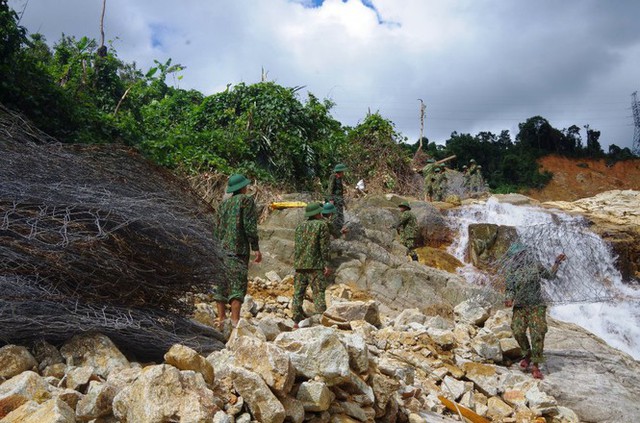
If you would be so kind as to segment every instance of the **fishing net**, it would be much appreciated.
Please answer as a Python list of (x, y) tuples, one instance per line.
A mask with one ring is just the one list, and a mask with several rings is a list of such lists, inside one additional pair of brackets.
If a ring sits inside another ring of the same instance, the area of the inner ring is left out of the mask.
[[(110, 317), (102, 319), (102, 331), (114, 333), (124, 315), (132, 316), (124, 333), (139, 336), (121, 337), (131, 347), (140, 344), (139, 340), (152, 341), (147, 348), (163, 348), (166, 343), (154, 335), (174, 333), (173, 340), (190, 338), (195, 326), (189, 326), (184, 319), (192, 310), (192, 302), (186, 299), (186, 293), (207, 294), (214, 284), (225, 284), (227, 276), (224, 254), (212, 235), (213, 209), (194, 194), (186, 182), (180, 180), (167, 171), (154, 165), (132, 150), (118, 145), (62, 145), (43, 135), (20, 117), (0, 107), (0, 272), (3, 288), (0, 292), (0, 320), (4, 342), (13, 341), (11, 334), (22, 340), (44, 335), (37, 325), (48, 318), (58, 319), (58, 336), (68, 338), (76, 332), (97, 328), (100, 311)], [(40, 310), (35, 325), (31, 310)], [(177, 330), (178, 325), (185, 330), (184, 335)]]
[[(511, 243), (507, 251), (489, 265), (486, 271), (476, 275), (475, 282), (488, 287), (493, 291), (504, 293), (508, 281), (518, 288), (516, 292), (516, 300), (538, 295), (535, 281), (540, 281), (540, 293), (546, 304), (553, 305), (576, 303), (588, 303), (608, 301), (615, 299), (617, 295), (613, 282), (621, 276), (615, 265), (615, 258), (611, 253), (610, 247), (598, 236), (589, 229), (586, 221), (582, 219), (572, 219), (567, 221), (558, 221), (553, 224), (540, 224), (518, 227), (517, 240)], [(556, 273), (550, 272), (559, 254), (564, 254), (567, 258), (558, 264)], [(495, 292), (487, 293), (487, 297), (501, 300), (505, 297), (496, 297)]]

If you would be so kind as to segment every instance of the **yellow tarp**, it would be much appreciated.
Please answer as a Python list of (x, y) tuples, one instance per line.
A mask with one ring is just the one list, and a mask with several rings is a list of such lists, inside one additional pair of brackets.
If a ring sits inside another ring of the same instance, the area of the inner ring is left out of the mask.
[(272, 202), (269, 206), (273, 209), (296, 208), (299, 208), (306, 207), (307, 203), (299, 201), (289, 201), (285, 202)]

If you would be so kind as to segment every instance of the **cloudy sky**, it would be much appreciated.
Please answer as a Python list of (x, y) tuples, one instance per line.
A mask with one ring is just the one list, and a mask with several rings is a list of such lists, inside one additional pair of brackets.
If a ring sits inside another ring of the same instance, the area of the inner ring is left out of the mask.
[[(518, 124), (535, 115), (545, 116), (556, 129), (587, 125), (602, 132), (600, 142), (606, 151), (609, 144), (631, 147), (634, 131), (630, 94), (640, 88), (640, 1), (636, 0), (186, 0), (106, 0), (105, 32), (122, 60), (136, 62), (143, 70), (152, 66), (154, 58), (163, 62), (168, 58), (187, 67), (176, 85), (212, 94), (238, 82), (257, 83), (264, 68), (268, 79), (284, 86), (303, 86), (320, 98), (330, 98), (337, 104), (332, 114), (346, 126), (361, 122), (368, 110), (377, 111), (394, 122), (398, 130), (413, 143), (420, 133), (420, 98), (426, 104), (425, 137), (442, 144), (453, 131), (464, 133), (509, 130), (515, 139)], [(50, 43), (58, 40), (61, 34), (98, 38), (102, 0), (9, 0), (9, 4), (22, 16), (21, 24), (31, 32), (42, 32)]]

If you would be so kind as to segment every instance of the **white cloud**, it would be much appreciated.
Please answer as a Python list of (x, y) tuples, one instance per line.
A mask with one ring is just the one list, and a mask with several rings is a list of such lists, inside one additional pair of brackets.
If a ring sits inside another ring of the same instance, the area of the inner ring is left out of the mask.
[[(105, 30), (123, 60), (137, 62), (143, 69), (168, 58), (187, 67), (180, 87), (194, 88), (210, 95), (230, 83), (259, 81), (262, 67), (271, 79), (285, 86), (304, 86), (319, 97), (331, 97), (337, 104), (334, 115), (345, 124), (354, 125), (371, 109), (393, 120), (404, 135), (415, 142), (419, 131), (419, 97), (427, 104), (426, 136), (435, 141), (444, 141), (452, 131), (467, 132), (511, 130), (514, 137), (519, 123), (534, 115), (543, 115), (557, 128), (587, 124), (602, 132), (601, 143), (631, 147), (633, 128), (630, 107), (630, 94), (639, 88), (640, 34), (634, 18), (640, 15), (640, 2), (584, 0), (497, 1), (372, 0), (375, 10), (358, 0), (325, 0), (321, 7), (304, 7), (313, 1), (268, 0), (171, 1), (167, 0), (107, 0)], [(29, 0), (21, 23), (31, 31), (44, 33), (49, 41), (56, 41), (61, 33), (98, 38), (101, 0)], [(19, 12), (27, 0), (10, 0), (9, 4)]]

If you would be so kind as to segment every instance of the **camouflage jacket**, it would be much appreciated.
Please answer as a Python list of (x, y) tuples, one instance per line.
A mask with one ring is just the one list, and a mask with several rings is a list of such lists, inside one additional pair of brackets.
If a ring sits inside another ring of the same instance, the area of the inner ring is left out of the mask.
[(402, 243), (404, 244), (408, 241), (412, 241), (416, 239), (417, 224), (416, 217), (411, 211), (407, 210), (401, 213), (399, 223), (395, 227), (400, 235)]
[(294, 264), (294, 268), (298, 270), (307, 269), (322, 269), (328, 265), (329, 257), (329, 253), (330, 235), (327, 223), (324, 219), (312, 219), (304, 221), (298, 225), (295, 231)]
[(344, 204), (343, 193), (344, 193), (343, 182), (343, 178), (338, 178), (335, 173), (332, 173), (329, 182), (326, 194), (326, 201), (334, 201), (334, 204)]
[(435, 167), (438, 166), (433, 163), (428, 163), (430, 164), (425, 165), (422, 170), (422, 173), (425, 178), (429, 178), (433, 175)]
[(341, 233), (341, 228), (339, 228), (335, 223), (335, 219), (336, 221), (335, 215), (332, 215), (328, 217), (323, 217), (324, 220), (327, 225), (329, 231), (331, 236), (334, 238), (340, 238), (342, 234)]
[(550, 271), (538, 262), (528, 262), (530, 263), (513, 264), (511, 268), (507, 271), (506, 284), (505, 290), (507, 299), (513, 300), (513, 307), (545, 305), (545, 301), (542, 290), (541, 279), (552, 279), (556, 275)]
[(255, 203), (252, 197), (245, 194), (236, 194), (222, 202), (218, 211), (217, 220), (214, 234), (222, 243), (223, 248), (229, 252), (236, 255), (250, 255), (250, 250), (259, 251), (257, 224), (257, 212)]

